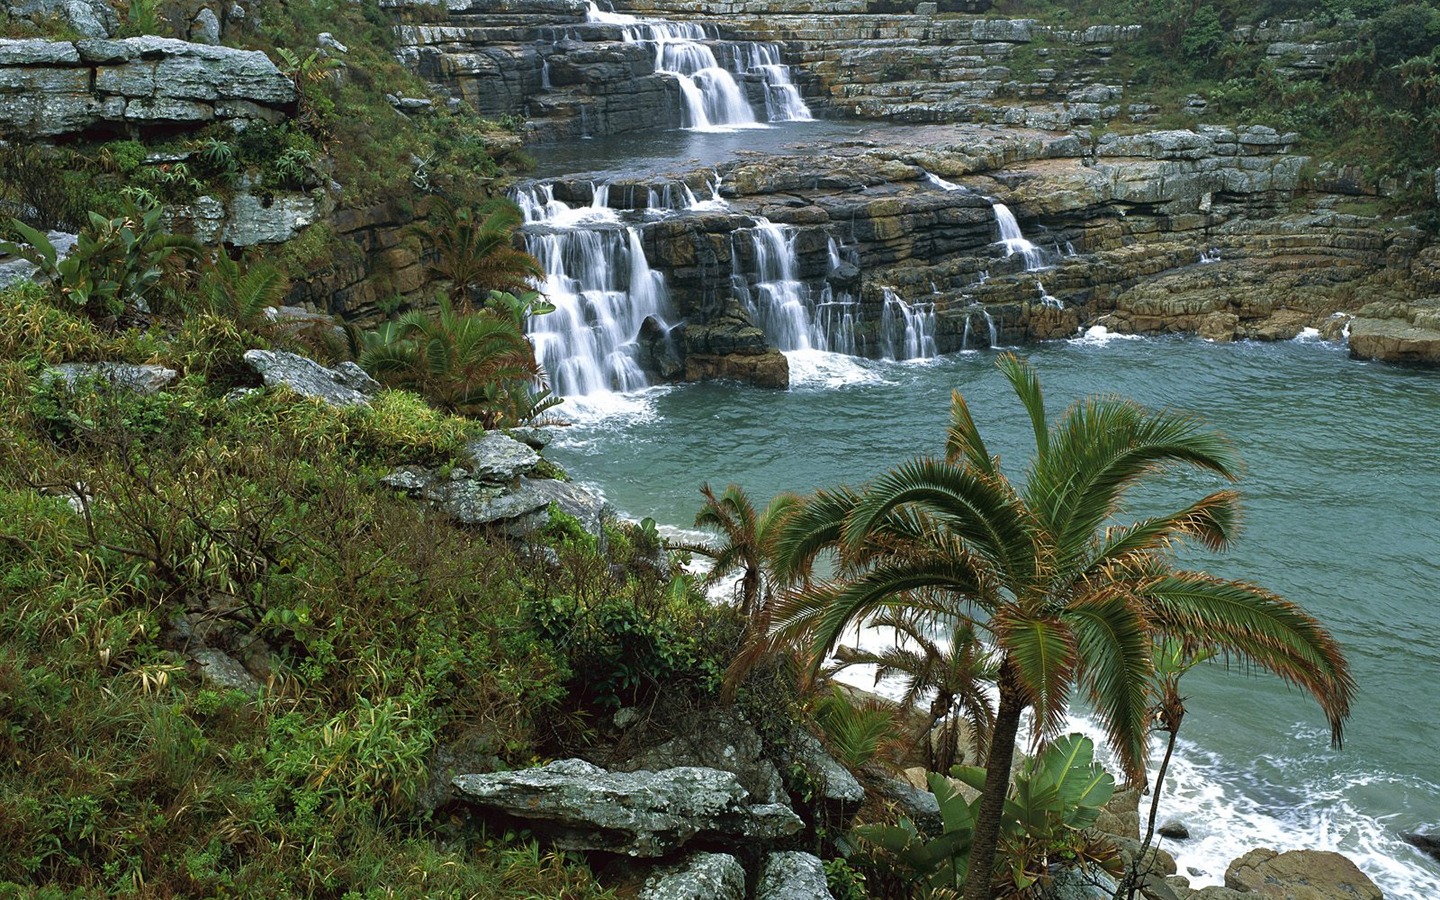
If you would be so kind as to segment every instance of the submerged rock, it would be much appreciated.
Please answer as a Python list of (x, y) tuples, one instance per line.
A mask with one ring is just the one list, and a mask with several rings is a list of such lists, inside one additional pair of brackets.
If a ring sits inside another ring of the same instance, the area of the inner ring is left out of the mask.
[(657, 857), (671, 852), (694, 840), (742, 844), (772, 841), (799, 832), (805, 825), (790, 809), (776, 804), (751, 804), (749, 794), (732, 773), (698, 767), (681, 767), (655, 772), (614, 773), (578, 759), (569, 759), (532, 769), (504, 773), (465, 775), (453, 779), (460, 798), (478, 807), (504, 813), (549, 836), (557, 846), (567, 849), (610, 851), (640, 857)]
[(1417, 833), (1403, 833), (1401, 836), (1404, 841), (1418, 848), (1440, 862), (1440, 836)]
[(702, 852), (690, 855), (678, 865), (663, 868), (648, 878), (639, 895), (640, 900), (744, 900), (746, 880), (745, 871), (735, 857), (726, 854)]

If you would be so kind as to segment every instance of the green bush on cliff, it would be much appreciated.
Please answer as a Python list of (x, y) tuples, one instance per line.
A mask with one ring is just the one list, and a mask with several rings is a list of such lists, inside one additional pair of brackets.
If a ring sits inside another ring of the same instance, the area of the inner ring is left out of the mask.
[[(553, 543), (559, 570), (542, 555), (454, 524), (437, 511), (379, 485), (378, 477), (403, 462), (449, 463), (476, 432), (472, 423), (436, 412), (413, 393), (382, 391), (367, 409), (334, 410), (280, 390), (228, 397), (229, 382), (193, 355), (247, 337), (239, 327), (207, 314), (148, 331), (107, 334), (33, 285), (0, 290), (0, 601), (0, 747), (9, 768), (0, 785), (0, 892), (44, 890), (117, 895), (606, 897), (584, 865), (526, 842), (500, 841), (432, 812), (430, 759), (441, 746), (478, 746), (483, 765), (524, 765), (554, 745), (557, 720), (587, 713), (572, 703), (573, 648), (538, 634), (530, 605), (573, 597), (662, 616), (625, 618), (654, 640), (655, 675), (694, 673), (703, 691), (720, 655), (722, 624), (692, 592), (667, 590), (672, 573), (643, 557), (638, 536), (610, 555), (562, 521), (537, 539)], [(186, 376), (166, 390), (141, 398), (105, 387), (38, 388), (39, 370), (58, 361), (105, 359), (180, 364)], [(187, 654), (204, 644), (245, 662), (262, 686), (208, 684)], [(608, 675), (624, 691), (623, 657)]]

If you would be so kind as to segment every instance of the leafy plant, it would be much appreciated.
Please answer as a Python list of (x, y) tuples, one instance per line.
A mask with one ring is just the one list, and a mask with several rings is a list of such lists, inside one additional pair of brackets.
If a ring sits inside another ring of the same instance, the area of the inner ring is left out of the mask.
[(886, 745), (894, 742), (900, 735), (895, 709), (872, 701), (860, 704), (853, 703), (838, 686), (833, 686), (830, 693), (819, 700), (815, 708), (814, 719), (825, 735), (828, 748), (835, 758), (850, 769), (857, 769), (874, 759)]
[(500, 305), (512, 314), (536, 314), (536, 298), (530, 281), (543, 277), (543, 272), (533, 257), (513, 246), (515, 230), (521, 222), (520, 212), (512, 202), (502, 199), (491, 200), (474, 208), (459, 206), (440, 196), (435, 200), (424, 226), (416, 229), (432, 257), (430, 268), (434, 275), (450, 282), (451, 297), (462, 310), (469, 310), (480, 292), (507, 292), (519, 301), (520, 308), (492, 295), (491, 303)]
[(118, 316), (129, 307), (146, 308), (149, 297), (161, 287), (171, 261), (195, 258), (201, 246), (192, 238), (164, 233), (161, 220), (164, 211), (157, 203), (133, 205), (124, 215), (111, 219), (93, 212), (69, 254), (62, 258), (46, 235), (14, 219), (11, 226), (22, 236), (26, 244), (0, 243), (0, 251), (21, 256), (37, 266), (39, 273), (59, 295), (94, 316)]
[(264, 322), (266, 310), (278, 306), (285, 296), (289, 283), (279, 268), (263, 260), (253, 261), (243, 266), (223, 252), (215, 254), (202, 271), (196, 287), (181, 300), (187, 313), (207, 313), (231, 319), (244, 328), (255, 328)]
[(479, 419), (487, 427), (524, 424), (536, 409), (547, 408), (547, 398), (532, 393), (540, 372), (529, 343), (511, 318), (486, 310), (470, 313), (456, 311), (447, 297), (440, 296), (435, 316), (414, 310), (362, 336), (358, 363), (383, 383), (416, 391), (444, 410)]

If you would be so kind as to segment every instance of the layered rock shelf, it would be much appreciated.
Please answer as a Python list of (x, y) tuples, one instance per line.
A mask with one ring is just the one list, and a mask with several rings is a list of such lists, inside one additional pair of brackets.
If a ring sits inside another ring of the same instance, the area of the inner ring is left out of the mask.
[(294, 107), (296, 96), (293, 83), (262, 53), (148, 36), (118, 40), (47, 41), (43, 40), (0, 40), (0, 132), (59, 137), (102, 131), (119, 132), (201, 124), (216, 120), (278, 120)]

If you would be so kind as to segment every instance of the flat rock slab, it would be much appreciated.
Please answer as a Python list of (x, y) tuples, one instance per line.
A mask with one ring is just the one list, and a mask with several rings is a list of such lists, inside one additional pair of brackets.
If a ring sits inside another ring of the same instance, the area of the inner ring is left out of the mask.
[(1304, 850), (1281, 853), (1265, 848), (1258, 848), (1233, 861), (1226, 871), (1225, 884), (1228, 888), (1276, 900), (1383, 900), (1382, 892), (1353, 862), (1341, 854), (1329, 851)]
[(528, 770), (459, 776), (452, 781), (460, 797), (473, 805), (501, 812), (545, 833), (562, 849), (609, 851), (639, 857), (658, 857), (678, 849), (693, 839), (744, 844), (775, 840), (801, 831), (805, 823), (788, 808), (775, 804), (751, 805), (748, 794), (733, 774), (700, 767), (679, 767), (657, 772), (614, 773), (575, 758)]
[(664, 868), (650, 877), (639, 895), (639, 900), (745, 900), (746, 873), (733, 855), (715, 853), (694, 853), (677, 866)]
[(822, 861), (816, 856), (806, 852), (788, 851), (771, 853), (766, 859), (755, 893), (755, 900), (820, 900), (831, 897)]
[(259, 374), (267, 387), (284, 386), (304, 396), (316, 399), (337, 408), (369, 404), (367, 393), (353, 387), (357, 382), (352, 371), (329, 369), (303, 356), (281, 351), (257, 350), (248, 350), (243, 357), (244, 361)]
[(156, 393), (176, 379), (179, 375), (175, 370), (156, 365), (139, 365), (109, 362), (96, 363), (68, 363), (49, 368), (40, 375), (43, 384), (61, 382), (72, 391), (78, 383), (85, 380), (107, 382), (115, 387), (143, 395)]

